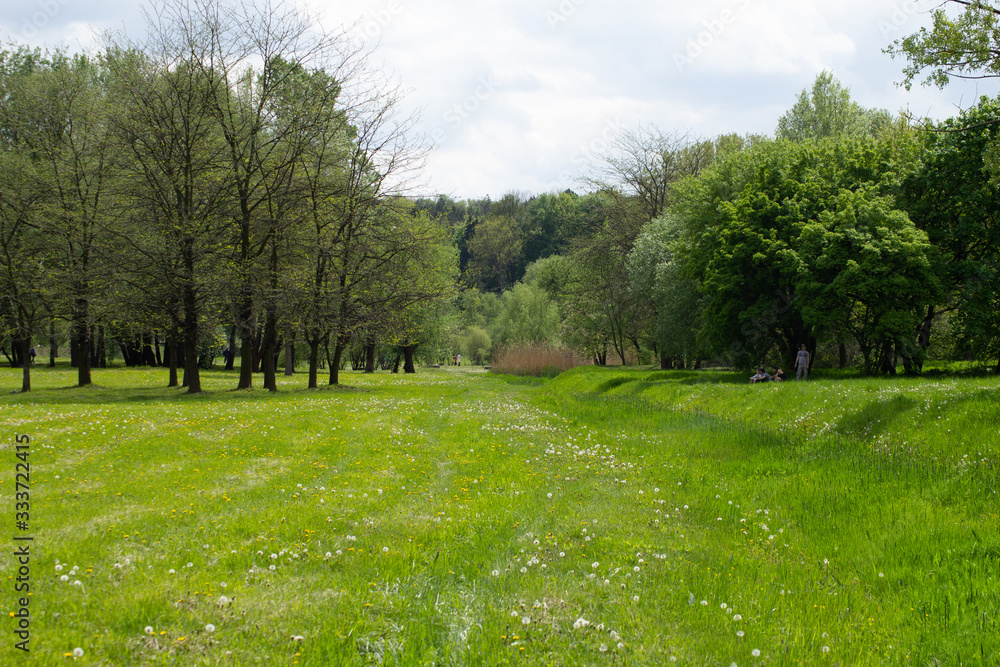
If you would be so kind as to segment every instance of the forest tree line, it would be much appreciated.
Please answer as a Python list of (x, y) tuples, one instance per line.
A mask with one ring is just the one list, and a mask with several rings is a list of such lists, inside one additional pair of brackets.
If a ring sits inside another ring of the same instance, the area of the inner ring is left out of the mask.
[[(222, 347), (240, 354), (238, 388), (250, 388), (256, 371), (273, 391), (282, 348), (306, 350), (311, 388), (324, 365), (333, 385), (348, 355), (356, 367), (434, 361), (461, 351), (471, 363), (484, 363), (501, 347), (541, 344), (573, 348), (598, 364), (657, 361), (662, 368), (786, 364), (802, 343), (823, 363), (858, 367), (865, 373), (919, 372), (928, 356), (993, 362), (1000, 373), (1000, 317), (997, 313), (1000, 189), (1000, 100), (985, 98), (945, 122), (924, 121), (858, 105), (838, 80), (824, 71), (777, 122), (773, 135), (700, 138), (647, 125), (621, 133), (575, 192), (510, 193), (495, 201), (406, 196), (425, 149), (413, 136), (412, 118), (399, 117), (397, 94), (343, 34), (320, 33), (296, 11), (207, 3), (197, 13), (167, 1), (142, 44), (119, 37), (90, 57), (12, 47), (0, 53), (0, 337), (12, 364), (24, 366), (24, 389), (30, 388), (28, 349), (67, 330), (80, 386), (90, 383), (90, 368), (116, 346), (129, 364), (162, 364), (171, 369), (169, 382), (200, 391), (199, 365)], [(888, 49), (909, 59), (905, 84), (929, 68), (933, 84), (988, 67), (990, 42), (976, 37), (999, 11), (985, 3)]]
[(802, 343), (826, 365), (858, 366), (865, 374), (919, 372), (929, 354), (945, 359), (992, 360), (1000, 372), (1000, 318), (997, 314), (1000, 191), (991, 165), (997, 146), (1000, 101), (986, 98), (946, 122), (922, 122), (858, 105), (830, 73), (822, 73), (778, 122), (773, 136), (723, 136), (705, 141), (647, 126), (624, 134), (593, 174), (591, 194), (560, 193), (531, 196), (513, 192), (496, 201), (421, 200), (416, 206), (452, 224), (468, 288), (458, 299), (466, 353), (478, 357), (499, 346), (535, 343), (571, 346), (599, 363), (658, 360), (661, 368), (716, 366), (748, 368), (767, 363), (788, 366)]
[(23, 390), (30, 390), (29, 352), (37, 338), (67, 328), (80, 387), (91, 383), (92, 364), (101, 364), (113, 339), (129, 363), (155, 363), (162, 341), (170, 385), (201, 391), (199, 367), (223, 326), (229, 327), (228, 349), (240, 353), (238, 389), (252, 387), (254, 369), (263, 372), (263, 387), (276, 389), (275, 371), (282, 340), (297, 340), (309, 348), (309, 387), (316, 387), (321, 353), (329, 358), (330, 384), (337, 384), (341, 359), (350, 341), (394, 340), (405, 354), (407, 371), (413, 371), (413, 353), (439, 302), (455, 285), (454, 247), (445, 229), (403, 197), (425, 150), (410, 135), (413, 120), (398, 112), (399, 95), (344, 34), (325, 34), (295, 10), (252, 3), (202, 3), (195, 8), (169, 1), (161, 5), (142, 43), (117, 35), (99, 55), (74, 55), (15, 46), (0, 52), (0, 245), (2, 260), (0, 330), (12, 364), (24, 367)]

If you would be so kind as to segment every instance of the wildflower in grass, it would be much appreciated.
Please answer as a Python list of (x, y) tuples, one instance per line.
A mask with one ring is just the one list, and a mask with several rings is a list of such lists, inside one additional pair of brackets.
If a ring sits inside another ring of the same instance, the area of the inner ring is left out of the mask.
[(607, 651), (608, 649), (607, 645), (602, 643), (599, 647), (599, 651), (602, 652), (602, 653)]
[(193, 568), (194, 566), (193, 562), (189, 562), (187, 565), (188, 568)]
[(518, 612), (515, 610), (514, 609), (511, 613), (511, 617), (513, 617), (515, 618), (519, 616)]
[(146, 626), (144, 630), (145, 634), (150, 635), (154, 634), (154, 629), (150, 626)]
[(829, 646), (824, 646), (821, 648), (821, 652), (824, 653), (828, 653), (830, 650)]
[(638, 595), (634, 596), (633, 597), (633, 601), (634, 603), (638, 603), (640, 599)]
[(581, 617), (575, 621), (573, 625), (574, 629), (580, 629), (590, 625), (590, 622)]
[(522, 617), (521, 621), (523, 625), (530, 625), (531, 621), (530, 617), (525, 616), (527, 617)]
[(701, 603), (702, 606), (707, 606), (708, 604), (707, 600), (702, 600)]
[(172, 575), (175, 574), (175, 570), (171, 568), (171, 569), (168, 570), (168, 574)]
[(740, 614), (736, 614), (733, 618), (733, 620), (737, 622), (742, 620), (742, 616)]
[(593, 563), (592, 564), (592, 568), (595, 569), (598, 567), (599, 567), (599, 562), (595, 562)]
[(754, 657), (759, 657), (761, 652), (760, 651), (760, 650), (755, 648), (751, 651), (751, 655)]
[(83, 649), (79, 647), (78, 647), (73, 650), (73, 657), (75, 658), (79, 658), (83, 657), (84, 653)]
[(271, 571), (275, 571), (276, 570), (276, 566), (273, 564), (269, 566), (269, 570)]
[(737, 637), (738, 637), (742, 638), (745, 634), (744, 631), (740, 630), (739, 629), (736, 633)]
[(389, 552), (389, 548), (387, 547), (383, 547), (382, 551), (383, 553), (387, 553)]
[(216, 629), (214, 625), (212, 624), (207, 624), (205, 627), (206, 632), (210, 633), (214, 633), (215, 629)]
[(60, 578), (61, 581), (65, 582), (69, 580), (69, 576), (67, 575), (61, 575)]

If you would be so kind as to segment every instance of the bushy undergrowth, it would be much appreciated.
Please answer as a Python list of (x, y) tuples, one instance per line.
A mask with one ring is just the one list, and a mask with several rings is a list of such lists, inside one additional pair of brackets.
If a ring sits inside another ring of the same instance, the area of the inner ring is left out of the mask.
[[(304, 391), (302, 377), (279, 378), (281, 393), (231, 391), (234, 375), (208, 372), (203, 396), (165, 389), (162, 370), (95, 370), (96, 387), (74, 390), (69, 370), (38, 371), (33, 394), (11, 395), (18, 372), (0, 368), (0, 439), (8, 466), (0, 485), (14, 530), (14, 434), (31, 437), (31, 533), (31, 655), (17, 652), (11, 631), (0, 645), (0, 665), (668, 665), (992, 665), (1000, 659), (1000, 548), (997, 476), (1000, 384), (993, 378), (847, 379), (747, 386), (743, 375), (719, 372), (666, 372), (584, 367), (550, 380), (522, 381), (454, 368), (406, 375), (344, 373), (341, 390)], [(0, 551), (2, 612), (16, 612), (14, 541)]]
[(492, 365), (492, 370), (497, 373), (516, 375), (529, 375), (537, 377), (554, 377), (562, 372), (581, 365), (581, 360), (573, 351), (565, 348), (542, 345), (519, 345), (502, 348), (495, 353)]

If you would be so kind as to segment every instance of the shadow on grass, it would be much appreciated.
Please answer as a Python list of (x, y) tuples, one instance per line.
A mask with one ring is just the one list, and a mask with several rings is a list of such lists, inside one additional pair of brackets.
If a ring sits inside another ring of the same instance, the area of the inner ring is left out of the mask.
[(123, 403), (201, 402), (222, 403), (234, 400), (266, 400), (315, 396), (331, 398), (339, 394), (371, 393), (379, 388), (344, 385), (324, 385), (315, 390), (299, 387), (271, 392), (259, 387), (247, 390), (227, 389), (206, 389), (199, 393), (192, 394), (184, 387), (151, 386), (133, 387), (109, 387), (93, 384), (85, 387), (73, 386), (35, 389), (25, 394), (16, 392), (0, 398), (0, 403), (42, 405), (94, 405)]
[(897, 396), (891, 399), (873, 401), (863, 408), (857, 411), (846, 415), (840, 419), (834, 431), (846, 436), (859, 436), (868, 437), (880, 435), (886, 431), (903, 415), (917, 407), (918, 402), (907, 396)]

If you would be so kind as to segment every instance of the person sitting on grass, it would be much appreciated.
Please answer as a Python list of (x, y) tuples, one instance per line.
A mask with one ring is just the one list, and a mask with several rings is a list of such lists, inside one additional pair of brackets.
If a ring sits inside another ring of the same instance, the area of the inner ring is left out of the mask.
[(787, 374), (779, 367), (776, 367), (773, 376), (773, 381), (778, 382), (786, 381), (788, 378)]
[(750, 378), (750, 383), (753, 384), (763, 382), (767, 382), (771, 381), (771, 377), (766, 371), (763, 367), (758, 369), (756, 374)]

